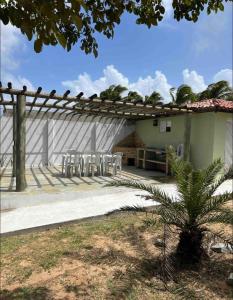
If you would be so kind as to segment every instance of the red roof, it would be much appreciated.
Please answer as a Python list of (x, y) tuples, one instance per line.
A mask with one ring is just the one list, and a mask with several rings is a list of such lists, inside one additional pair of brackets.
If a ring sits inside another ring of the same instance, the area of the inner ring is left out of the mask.
[(233, 101), (229, 101), (221, 99), (209, 99), (201, 101), (200, 101), (189, 104), (187, 104), (187, 108), (191, 108), (194, 111), (201, 111), (199, 112), (206, 111), (218, 111), (229, 112), (233, 112)]

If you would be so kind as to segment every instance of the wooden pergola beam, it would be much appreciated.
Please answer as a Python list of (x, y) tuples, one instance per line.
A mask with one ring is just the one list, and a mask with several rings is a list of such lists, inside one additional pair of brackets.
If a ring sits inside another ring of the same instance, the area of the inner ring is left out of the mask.
[(16, 130), (16, 190), (17, 192), (24, 191), (26, 187), (25, 168), (25, 164), (26, 142), (26, 96), (23, 94), (18, 94), (17, 96), (16, 111), (16, 125), (17, 123)]
[[(36, 92), (27, 91), (25, 86), (23, 93), (25, 96), (34, 97), (33, 102), (26, 102), (26, 106), (30, 108), (29, 112), (33, 111), (33, 107), (38, 108), (37, 115), (43, 110), (45, 114), (49, 112), (53, 109), (54, 110), (53, 115), (59, 111), (63, 114), (69, 112), (73, 115), (80, 114), (89, 114), (93, 113), (93, 115), (99, 114), (114, 117), (130, 118), (131, 117), (134, 119), (139, 118), (139, 119), (151, 117), (162, 114), (169, 115), (193, 111), (191, 109), (181, 108), (177, 106), (159, 105), (152, 105), (144, 103), (137, 103), (130, 101), (120, 101), (104, 100), (97, 98), (95, 94), (86, 99), (81, 98), (84, 93), (80, 93), (75, 97), (70, 97), (69, 95), (70, 91), (68, 89), (62, 96), (56, 95), (56, 91), (54, 89), (50, 94), (46, 93), (41, 93), (41, 88), (38, 88)], [(0, 87), (0, 93), (15, 95), (21, 94), (23, 90), (18, 90)], [(10, 103), (1, 98), (0, 104), (6, 105), (10, 105), (13, 103)], [(38, 98), (45, 99), (43, 102), (36, 101)], [(50, 100), (56, 100), (49, 103), (47, 102)], [(72, 105), (68, 105), (73, 102), (76, 103)], [(65, 102), (61, 104), (60, 102)]]
[[(14, 103), (14, 95), (12, 94), (10, 94), (11, 98), (11, 103)], [(8, 82), (8, 88), (9, 90), (12, 89), (12, 83)]]
[(38, 88), (34, 96), (34, 97), (31, 108), (30, 108), (29, 112), (30, 114), (32, 110), (34, 105), (36, 102), (36, 101), (38, 98), (42, 90), (42, 87), (38, 87)]
[(46, 106), (47, 103), (51, 98), (52, 97), (56, 94), (56, 90), (52, 90), (49, 95), (45, 98), (45, 100), (42, 104), (42, 105), (39, 110), (38, 113), (39, 114), (41, 112), (42, 108)]
[[(176, 108), (177, 108), (181, 109), (177, 106), (168, 107), (165, 105), (153, 105), (137, 103), (129, 102), (116, 101), (108, 100), (95, 99), (91, 99), (85, 98), (87, 99), (79, 99), (79, 102), (84, 104), (89, 102), (98, 103), (103, 103), (107, 105), (111, 105), (115, 104), (117, 106), (123, 106), (132, 107), (132, 106), (144, 108), (163, 109), (168, 110)], [(73, 102), (78, 99), (75, 97), (67, 97), (65, 100), (63, 96), (53, 94), (53, 95), (46, 93), (40, 93), (40, 98), (48, 99), (46, 100), (46, 104), (49, 99), (54, 100), (64, 100), (68, 101)], [(0, 93), (13, 94), (19, 94), (23, 91), (14, 89), (9, 90), (6, 88), (0, 87)], [(27, 96), (31, 97), (35, 97), (36, 93), (36, 92), (27, 91), (24, 93), (26, 97)], [(191, 109), (187, 109), (185, 108), (181, 110), (188, 111), (192, 111)], [(53, 103), (56, 104), (56, 103), (57, 102)]]
[(76, 96), (76, 100), (73, 102), (76, 102), (76, 105), (75, 103), (72, 107), (74, 110), (77, 104), (77, 101), (79, 101), (80, 98), (81, 100), (81, 98), (84, 94), (85, 93), (81, 92)]
[[(117, 118), (118, 117), (120, 116), (124, 118), (125, 117), (130, 118), (132, 115), (135, 120), (137, 115), (141, 120), (144, 116), (145, 118), (154, 117), (160, 113), (162, 114), (167, 112), (168, 110), (165, 111), (161, 110), (135, 110), (131, 111), (131, 109), (124, 110), (120, 110), (116, 107), (113, 108), (115, 109), (109, 110), (108, 107), (102, 106), (97, 107), (92, 109), (87, 106), (83, 108), (77, 107), (75, 109), (72, 107), (68, 106), (64, 108), (63, 105), (58, 105), (48, 104), (39, 103), (39, 102), (34, 104), (34, 107), (39, 107), (41, 112), (42, 108), (47, 108), (47, 111), (43, 112), (45, 113), (52, 109), (56, 109), (56, 112), (60, 110), (63, 112), (61, 113), (71, 112), (71, 114), (89, 114), (93, 113), (93, 115), (99, 114), (114, 117), (114, 114)], [(186, 110), (182, 109), (181, 110), (169, 111), (169, 115), (177, 114), (182, 113)], [(10, 101), (6, 101), (2, 102), (0, 100), (0, 104), (6, 105), (10, 105), (11, 103)], [(33, 106), (32, 102), (26, 102), (26, 106), (29, 107)], [(37, 110), (37, 114), (39, 113)]]
[[(0, 99), (2, 103), (4, 100), (2, 93), (0, 91)], [(3, 107), (3, 112), (6, 112), (6, 108), (4, 104)], [(0, 80), (0, 88), (2, 88), (2, 83)]]
[(16, 177), (16, 146), (17, 130), (17, 121), (16, 117), (17, 119), (16, 112), (16, 105), (13, 105), (13, 153), (12, 170), (12, 177)]
[[(63, 96), (64, 98), (65, 101), (67, 97), (70, 93), (70, 90), (67, 90), (64, 94)], [(71, 103), (68, 101), (62, 105), (64, 106), (62, 107), (65, 107), (69, 104)]]
[(67, 99), (67, 97), (70, 93), (70, 90), (68, 90), (64, 93), (63, 98), (63, 99), (58, 100), (53, 103), (55, 105), (56, 105), (61, 102), (63, 101), (67, 101), (65, 102), (67, 103), (63, 104), (64, 107), (68, 105), (70, 103), (74, 101), (69, 101), (69, 99)]
[[(3, 104), (4, 100), (2, 93), (0, 93), (0, 99)], [(3, 107), (3, 112), (6, 112), (6, 108), (4, 104)]]

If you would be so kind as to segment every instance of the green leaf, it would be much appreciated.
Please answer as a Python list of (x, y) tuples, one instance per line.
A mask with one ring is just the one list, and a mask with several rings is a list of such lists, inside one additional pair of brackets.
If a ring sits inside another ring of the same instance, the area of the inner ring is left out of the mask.
[(0, 16), (0, 20), (2, 20), (3, 24), (6, 25), (9, 23), (9, 17), (6, 15), (1, 13)]
[(161, 5), (159, 9), (162, 15), (163, 14), (165, 13), (165, 8), (162, 6)]
[(219, 9), (222, 11), (224, 11), (224, 5), (221, 3), (219, 3)]
[[(65, 1), (32, 1), (0, 0), (0, 19), (5, 25), (10, 23), (18, 28), (27, 35), (29, 41), (33, 36), (40, 37), (41, 41), (35, 42), (35, 48), (39, 52), (45, 43), (44, 38), (52, 39), (50, 44), (54, 45), (60, 43), (62, 47), (67, 49), (79, 42), (81, 50), (87, 53), (93, 52), (94, 38), (96, 31), (109, 38), (113, 38), (116, 24), (119, 24), (125, 11), (127, 11), (135, 16), (137, 24), (144, 24), (148, 27), (156, 26), (162, 19), (166, 8), (162, 0), (157, 0), (115, 1), (111, 0), (105, 1), (71, 0)], [(197, 21), (203, 9), (207, 8), (207, 14), (223, 10), (226, 2), (231, 0), (202, 0), (198, 1), (188, 0), (174, 0), (172, 3), (174, 18), (178, 21), (184, 18), (189, 21)], [(82, 39), (80, 40), (81, 32), (82, 30)], [(224, 98), (228, 97), (224, 94)], [(56, 33), (56, 40), (54, 36)]]
[(56, 38), (60, 45), (64, 48), (66, 48), (66, 40), (63, 34), (62, 34), (58, 32), (55, 33)]
[(93, 49), (93, 53), (96, 58), (98, 55), (98, 51), (95, 49)]
[(72, 18), (79, 31), (82, 29), (83, 24), (82, 20), (79, 16), (75, 15), (73, 15)]
[(79, 0), (80, 4), (86, 12), (88, 11), (88, 7), (85, 2), (86, 1), (80, 0)]
[(34, 49), (36, 53), (40, 53), (42, 49), (42, 43), (41, 39), (37, 39), (36, 41), (35, 39), (34, 45)]
[(95, 29), (100, 32), (103, 30), (103, 27), (101, 23), (97, 23), (95, 26)]
[(26, 34), (29, 41), (31, 40), (33, 35), (32, 32), (32, 28), (30, 27), (30, 23), (28, 23), (24, 21), (23, 23), (22, 21), (21, 27), (21, 31)]

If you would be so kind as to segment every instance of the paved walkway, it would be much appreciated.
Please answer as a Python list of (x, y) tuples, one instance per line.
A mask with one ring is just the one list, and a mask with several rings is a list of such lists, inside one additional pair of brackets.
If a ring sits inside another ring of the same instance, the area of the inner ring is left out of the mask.
[(123, 188), (109, 188), (104, 186), (114, 179), (124, 179), (137, 180), (143, 182), (158, 184), (168, 180), (163, 173), (152, 171), (147, 171), (133, 167), (124, 167), (124, 170), (116, 176), (104, 176), (85, 177), (77, 178), (79, 177), (66, 178), (62, 176), (60, 167), (56, 166), (49, 167), (38, 167), (26, 169), (26, 175), (27, 189), (23, 192), (19, 193), (15, 192), (15, 179), (11, 177), (12, 169), (6, 169), (2, 172), (0, 194), (2, 215), (1, 213), (1, 233), (9, 233), (27, 229), (76, 220), (105, 214), (111, 210), (116, 209), (124, 205), (134, 204), (137, 200), (139, 204), (147, 205), (152, 205), (148, 203), (142, 203), (140, 198), (135, 196), (135, 190)]
[[(64, 199), (61, 201), (56, 201), (48, 203), (39, 203), (41, 204), (25, 207), (21, 207), (8, 211), (2, 212), (1, 217), (1, 234), (7, 234), (28, 229), (71, 221), (91, 217), (103, 215), (110, 211), (126, 205), (137, 205), (150, 206), (156, 204), (151, 201), (146, 201), (136, 195), (143, 194), (143, 192), (126, 188), (103, 188), (101, 189), (93, 190), (86, 193), (82, 193), (79, 195), (76, 191), (76, 197), (68, 201)], [(173, 184), (158, 184), (159, 187), (171, 195), (177, 196), (176, 186)], [(227, 181), (219, 188), (218, 193), (222, 193), (226, 191), (232, 191), (233, 181)], [(65, 194), (67, 199), (69, 199), (70, 193), (75, 193), (70, 191)]]

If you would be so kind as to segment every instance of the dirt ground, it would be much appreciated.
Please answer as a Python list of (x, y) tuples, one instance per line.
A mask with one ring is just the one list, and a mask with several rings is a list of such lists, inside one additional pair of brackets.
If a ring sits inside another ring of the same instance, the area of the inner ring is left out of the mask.
[[(157, 221), (154, 227), (145, 226), (146, 215), (142, 214), (138, 215), (121, 214), (100, 219), (44, 231), (11, 237), (2, 238), (1, 245), (1, 299), (25, 299), (36, 300), (59, 299), (63, 300), (80, 299), (138, 299), (142, 300), (159, 299), (231, 299), (233, 294), (231, 288), (226, 284), (226, 280), (232, 270), (232, 254), (220, 254), (209, 252), (210, 257), (203, 262), (198, 270), (179, 270), (171, 269), (172, 279), (168, 281), (166, 288), (163, 282), (163, 271), (165, 266), (170, 268), (172, 264), (163, 253), (160, 247), (154, 245), (155, 238), (163, 238), (164, 227)], [(176, 246), (177, 232), (167, 232), (166, 237), (172, 252)], [(231, 236), (231, 228), (224, 227), (226, 235)], [(215, 230), (222, 229), (222, 225), (216, 225)]]

